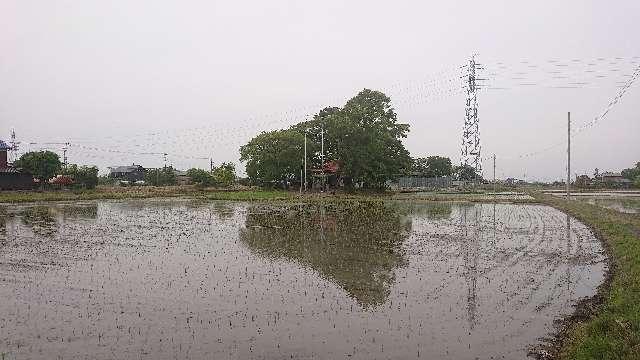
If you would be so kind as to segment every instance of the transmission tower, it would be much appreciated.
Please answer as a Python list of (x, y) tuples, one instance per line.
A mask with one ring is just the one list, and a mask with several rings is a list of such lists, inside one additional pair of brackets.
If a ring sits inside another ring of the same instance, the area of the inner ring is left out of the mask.
[(12, 129), (11, 134), (11, 140), (10, 144), (11, 148), (10, 150), (11, 154), (11, 163), (15, 162), (17, 160), (17, 156), (20, 142), (19, 143), (16, 139), (15, 129)]
[(475, 55), (473, 55), (470, 60), (468, 65), (462, 66), (466, 73), (462, 76), (466, 81), (466, 88), (467, 94), (465, 110), (465, 119), (462, 137), (461, 152), (461, 162), (463, 166), (470, 166), (476, 170), (476, 176), (481, 173), (482, 169), (481, 148), (478, 112), (477, 93), (480, 86), (479, 82), (485, 79), (478, 78), (478, 70), (484, 69), (475, 61)]

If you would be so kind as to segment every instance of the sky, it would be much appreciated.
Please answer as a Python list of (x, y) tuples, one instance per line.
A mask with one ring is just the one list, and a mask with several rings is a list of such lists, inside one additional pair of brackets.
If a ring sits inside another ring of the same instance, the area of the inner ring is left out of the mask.
[(593, 174), (594, 169), (619, 171), (640, 161), (640, 116), (636, 106), (640, 101), (640, 80), (630, 85), (614, 106), (609, 106), (640, 65), (640, 43), (637, 39), (640, 1), (604, 1), (315, 1), (110, 1), (0, 0), (0, 139), (7, 141), (14, 128), (21, 152), (48, 148), (62, 154), (62, 143), (68, 142), (68, 162), (98, 165), (104, 172), (108, 166), (136, 163), (151, 168), (166, 163), (182, 169), (232, 161), (242, 170), (238, 148), (261, 131), (282, 128), (305, 119), (326, 106), (340, 106), (364, 88), (379, 90), (390, 96), (400, 122), (410, 124), (412, 130), (404, 142), (413, 157), (444, 155), (459, 163), (466, 94), (459, 85), (464, 66), (475, 53), (485, 85), (477, 95), (484, 177), (493, 177), (492, 155), (496, 154), (496, 177), (548, 181), (566, 178), (567, 112), (571, 112), (572, 125), (577, 129), (597, 118), (594, 124), (572, 136), (572, 174)]

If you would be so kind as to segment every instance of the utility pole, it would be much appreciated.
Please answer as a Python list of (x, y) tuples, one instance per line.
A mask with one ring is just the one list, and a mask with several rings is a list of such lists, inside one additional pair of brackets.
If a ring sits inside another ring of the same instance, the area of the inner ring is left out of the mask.
[(322, 191), (324, 191), (326, 180), (324, 170), (324, 129), (322, 126), (321, 133), (321, 161), (322, 181)]
[(304, 138), (304, 189), (306, 193), (307, 187), (307, 130), (309, 129), (305, 129)]
[(214, 165), (213, 164), (213, 160), (214, 159), (210, 158), (210, 172), (213, 172)]
[(67, 153), (68, 147), (70, 144), (69, 142), (65, 142), (64, 144), (63, 151), (63, 162), (65, 170), (68, 164)]
[(495, 197), (496, 189), (496, 156), (497, 155), (493, 154), (493, 185), (494, 195)]
[(570, 138), (571, 125), (570, 112), (568, 112), (567, 123), (567, 169), (566, 198), (569, 199), (570, 197), (570, 171), (571, 167), (570, 165), (571, 161), (570, 150), (571, 145)]

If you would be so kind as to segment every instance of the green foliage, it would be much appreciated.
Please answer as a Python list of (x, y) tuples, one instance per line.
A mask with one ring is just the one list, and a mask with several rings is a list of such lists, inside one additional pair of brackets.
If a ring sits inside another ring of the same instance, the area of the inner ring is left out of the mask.
[(430, 177), (436, 177), (451, 176), (453, 173), (453, 167), (451, 161), (448, 157), (435, 156), (431, 156), (427, 158), (416, 158), (412, 160), (411, 172), (419, 174), (419, 176)]
[(308, 168), (317, 169), (321, 167), (321, 153), (322, 135), (324, 130), (324, 161), (337, 161), (341, 164), (340, 175), (351, 178), (353, 182), (360, 183), (366, 188), (382, 188), (386, 181), (397, 177), (410, 166), (411, 159), (402, 142), (409, 130), (409, 125), (397, 123), (397, 116), (391, 105), (391, 100), (381, 92), (365, 89), (347, 102), (343, 108), (331, 107), (323, 109), (311, 120), (297, 124), (285, 130), (262, 133), (241, 148), (241, 161), (247, 161), (247, 173), (252, 180), (259, 182), (289, 181), (299, 178), (300, 168), (303, 162), (304, 137), (307, 133)]
[(62, 165), (58, 155), (50, 151), (37, 151), (35, 152), (29, 152), (22, 155), (19, 159), (14, 162), (14, 166), (22, 169), (34, 175), (38, 179), (44, 182), (52, 178), (60, 172)]
[(343, 163), (343, 175), (351, 177), (355, 183), (362, 183), (364, 188), (374, 188), (383, 187), (386, 181), (398, 177), (410, 164), (411, 159), (401, 140), (406, 137), (409, 130), (409, 125), (397, 123), (397, 116), (390, 103), (390, 99), (381, 92), (364, 89), (356, 96), (348, 101), (341, 111), (329, 118), (328, 136), (335, 139), (335, 152), (337, 159)]
[(228, 163), (223, 163), (218, 167), (213, 168), (213, 177), (216, 183), (222, 186), (226, 187), (230, 186), (235, 182), (236, 178), (235, 169), (235, 165), (230, 162)]
[(633, 181), (637, 178), (640, 177), (640, 162), (636, 163), (636, 164), (634, 168), (630, 168), (622, 170), (621, 175), (626, 178), (632, 181)]
[(477, 174), (474, 167), (473, 167), (469, 165), (459, 165), (461, 166), (456, 166), (453, 171), (457, 180), (464, 181), (470, 181), (476, 179), (481, 180), (482, 178), (481, 174)]
[(253, 183), (262, 184), (271, 184), (282, 181), (287, 182), (299, 178), (302, 162), (304, 142), (304, 136), (298, 132), (293, 130), (276, 130), (278, 131), (263, 132), (254, 138), (247, 144), (240, 148), (240, 160), (247, 162), (246, 169), (247, 174)]
[(192, 183), (203, 186), (211, 186), (215, 184), (215, 181), (211, 173), (205, 170), (196, 168), (192, 168), (187, 171), (187, 175), (190, 179)]
[(95, 188), (99, 181), (98, 176), (98, 168), (95, 166), (79, 166), (75, 164), (69, 164), (66, 168), (62, 170), (62, 174), (70, 176), (74, 181), (74, 186), (79, 187), (90, 189)]
[(151, 169), (146, 172), (144, 179), (146, 183), (155, 186), (162, 186), (177, 185), (177, 177), (173, 168), (174, 167), (164, 167), (159, 169)]
[(116, 182), (117, 181), (113, 178), (109, 177), (109, 175), (100, 175), (102, 176), (98, 176), (98, 185), (114, 185)]
[[(391, 288), (395, 278), (395, 269), (408, 263), (401, 245), (409, 234), (411, 226), (395, 204), (381, 201), (339, 201), (329, 205), (308, 203), (303, 207), (285, 203), (254, 206), (247, 214), (244, 227), (239, 231), (239, 241), (253, 252), (269, 259), (284, 259), (310, 267), (342, 288), (363, 307), (371, 308), (384, 304), (391, 292)], [(321, 230), (327, 224), (332, 224), (332, 231)], [(323, 217), (320, 222), (316, 214), (322, 211)]]

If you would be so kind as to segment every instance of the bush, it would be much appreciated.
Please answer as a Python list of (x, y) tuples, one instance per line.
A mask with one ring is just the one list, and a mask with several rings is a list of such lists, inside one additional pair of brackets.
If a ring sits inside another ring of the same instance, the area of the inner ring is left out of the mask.
[(223, 163), (218, 167), (213, 169), (213, 177), (216, 183), (222, 186), (226, 187), (230, 186), (235, 182), (236, 178), (235, 169), (235, 165), (230, 162), (228, 163)]
[(149, 169), (145, 174), (144, 181), (148, 184), (155, 186), (162, 186), (177, 185), (177, 177), (173, 168), (174, 167), (165, 167), (158, 169)]
[(213, 177), (210, 173), (205, 170), (196, 168), (192, 168), (187, 171), (187, 175), (193, 183), (198, 185), (205, 186), (211, 186), (215, 185), (215, 181)]
[(75, 164), (71, 164), (62, 170), (62, 174), (69, 176), (74, 180), (74, 187), (80, 187), (88, 189), (94, 189), (98, 183), (98, 168), (95, 166), (79, 166)]

